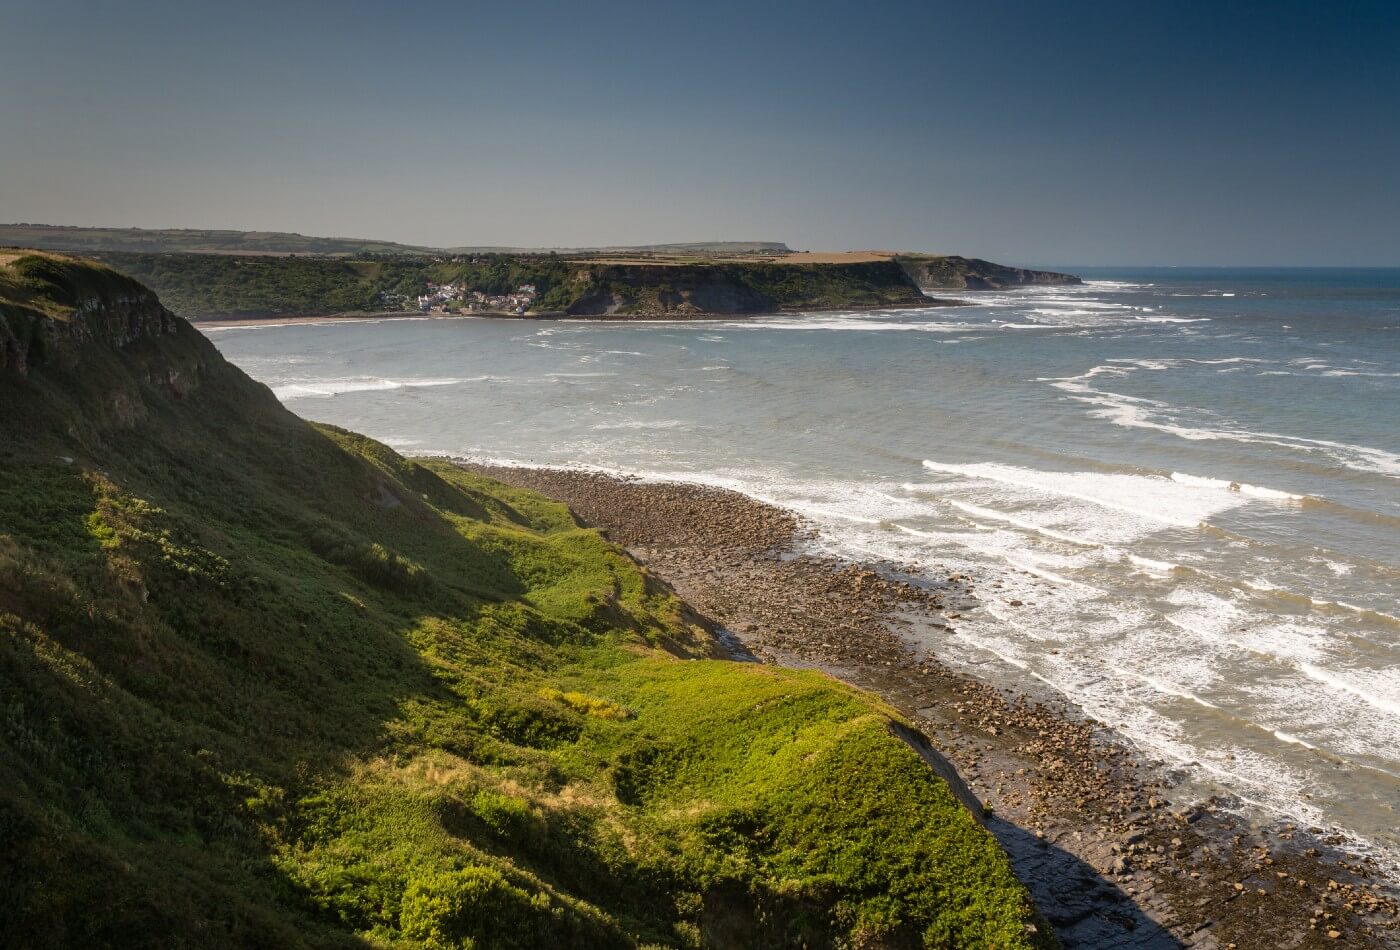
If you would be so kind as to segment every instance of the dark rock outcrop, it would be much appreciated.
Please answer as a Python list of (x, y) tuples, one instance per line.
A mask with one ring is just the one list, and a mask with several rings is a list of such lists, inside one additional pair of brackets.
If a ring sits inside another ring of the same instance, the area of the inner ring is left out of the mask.
[(778, 310), (777, 303), (748, 284), (741, 273), (732, 268), (697, 265), (611, 265), (581, 269), (578, 280), (589, 287), (566, 311), (571, 316), (722, 314), (749, 314)]
[(1071, 274), (1014, 267), (998, 264), (981, 259), (952, 256), (901, 255), (895, 258), (915, 284), (924, 289), (999, 289), (1035, 285), (1072, 285), (1083, 284), (1081, 278)]
[[(0, 261), (0, 405), (26, 404), (31, 408), (11, 435), (25, 434), (43, 440), (58, 434), (97, 448), (111, 433), (129, 428), (208, 384), (244, 404), (249, 414), (277, 406), (270, 389), (247, 380), (240, 371), (223, 361), (210, 341), (193, 326), (164, 307), (156, 295), (137, 282), (97, 263), (48, 254), (22, 253)], [(219, 384), (237, 376), (241, 382), (237, 392)]]
[(575, 278), (579, 294), (565, 312), (570, 316), (635, 316), (748, 315), (789, 311), (853, 308), (931, 306), (945, 302), (928, 299), (899, 264), (891, 259), (834, 264), (799, 264), (761, 261), (737, 263), (593, 264), (582, 266)]
[(176, 333), (180, 319), (163, 307), (154, 293), (133, 280), (99, 266), (46, 255), (28, 255), (16, 259), (0, 272), (0, 364), (5, 370), (27, 376), (31, 368), (47, 364), (75, 366), (82, 348), (93, 343), (121, 349), (135, 342)]

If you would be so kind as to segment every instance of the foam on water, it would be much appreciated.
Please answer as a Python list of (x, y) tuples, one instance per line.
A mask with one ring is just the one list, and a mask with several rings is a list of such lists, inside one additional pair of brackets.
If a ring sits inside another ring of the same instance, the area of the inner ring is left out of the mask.
[(1281, 730), (1272, 730), (1274, 736), (1283, 742), (1290, 744), (1298, 745), (1315, 751), (1318, 747), (1302, 739)]
[(396, 379), (372, 377), (355, 377), (357, 378), (325, 379), (296, 383), (286, 383), (273, 388), (274, 394), (283, 401), (310, 398), (328, 397), (350, 393), (369, 392), (421, 387), (431, 387), (456, 385), (468, 381), (460, 378), (404, 378)]
[(1310, 663), (1302, 663), (1298, 666), (1306, 675), (1336, 690), (1355, 696), (1370, 706), (1392, 717), (1400, 717), (1400, 694), (1393, 684), (1376, 688), (1360, 685), (1342, 676)]
[(1281, 501), (1302, 501), (1310, 497), (1280, 490), (1252, 485), (1235, 481), (1190, 475), (1174, 471), (1170, 476), (1173, 481), (1204, 488), (1233, 491), (1253, 497)]
[(1140, 475), (1044, 471), (997, 463), (952, 464), (925, 459), (922, 464), (929, 471), (992, 481), (1011, 486), (1074, 499), (1127, 514), (1146, 522), (1183, 528), (1195, 528), (1211, 516), (1236, 505), (1226, 492), (1200, 493), (1169, 478)]
[[(1006, 522), (1053, 539), (1076, 545), (1088, 547), (1099, 547), (1101, 542), (1075, 536), (1049, 528), (1041, 524), (1004, 512), (949, 498), (948, 503), (959, 510), (976, 517)], [(906, 486), (913, 490), (917, 490), (917, 486)]]
[[(1368, 446), (1267, 431), (1258, 431), (1222, 424), (1211, 410), (1173, 406), (1163, 401), (1107, 391), (1090, 385), (1089, 380), (1102, 375), (1125, 377), (1135, 370), (1158, 370), (1171, 369), (1192, 363), (1203, 364), (1232, 361), (1139, 360), (1122, 362), (1118, 365), (1100, 365), (1076, 376), (1045, 380), (1077, 400), (1096, 407), (1089, 414), (1123, 427), (1149, 429), (1164, 432), (1191, 441), (1219, 440), (1272, 446), (1299, 452), (1323, 455), (1336, 465), (1400, 478), (1400, 454)], [(1185, 416), (1195, 417), (1201, 422), (1193, 426), (1179, 421)]]
[(1128, 561), (1137, 567), (1156, 574), (1169, 574), (1180, 566), (1170, 562), (1150, 559), (1129, 553), (1126, 556)]
[(1148, 685), (1158, 693), (1185, 699), (1207, 708), (1216, 709), (1220, 707), (1193, 693), (1165, 681), (1160, 678), (1136, 671), (1129, 670), (1116, 666), (1110, 666), (1112, 670), (1122, 676), (1138, 680)]
[(666, 419), (668, 420), (630, 420), (618, 422), (602, 423), (594, 424), (592, 428), (598, 431), (621, 430), (632, 430), (673, 429), (685, 427), (689, 424), (682, 420)]
[(729, 328), (738, 330), (855, 331), (896, 331), (947, 334), (961, 333), (982, 328), (980, 324), (926, 320), (895, 321), (852, 313), (827, 315), (819, 317), (796, 316), (786, 319), (759, 319), (743, 323), (725, 324)]

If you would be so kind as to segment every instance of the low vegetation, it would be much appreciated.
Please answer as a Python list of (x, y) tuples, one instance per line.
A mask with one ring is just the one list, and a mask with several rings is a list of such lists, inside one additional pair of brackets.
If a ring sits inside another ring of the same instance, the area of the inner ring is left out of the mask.
[(269, 316), (358, 312), (405, 309), (414, 297), (427, 292), (428, 266), (422, 261), (407, 263), (396, 260), (347, 260), (342, 258), (245, 256), (202, 254), (150, 254), (106, 253), (101, 260), (153, 288), (174, 312), (191, 320), (229, 316)]
[[(0, 374), (0, 800), (0, 942), (42, 946), (294, 946), (515, 947), (1028, 946), (1048, 941), (1000, 849), (912, 749), (890, 732), (893, 710), (820, 674), (718, 660), (704, 625), (666, 588), (559, 504), (438, 462), (414, 462), (365, 437), (296, 419), (181, 320), (171, 330), (116, 345), (97, 329), (75, 349)], [(61, 261), (0, 285), (0, 327), (17, 340), (45, 316), (88, 321), (113, 273)]]

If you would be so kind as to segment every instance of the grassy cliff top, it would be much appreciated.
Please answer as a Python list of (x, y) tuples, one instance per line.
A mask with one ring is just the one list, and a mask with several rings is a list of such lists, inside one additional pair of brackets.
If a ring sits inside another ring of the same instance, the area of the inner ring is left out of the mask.
[(899, 256), (897, 252), (885, 251), (795, 252), (784, 249), (752, 250), (742, 254), (727, 255), (722, 253), (695, 254), (686, 252), (681, 246), (667, 246), (666, 249), (657, 248), (645, 254), (630, 255), (600, 250), (589, 254), (568, 254), (569, 260), (583, 264), (612, 264), (652, 266), (709, 265), (740, 263), (802, 265), (855, 264), (891, 260)]
[[(405, 947), (1022, 946), (1047, 940), (998, 846), (890, 726), (897, 714), (871, 697), (819, 674), (717, 660), (706, 626), (672, 592), (558, 504), (439, 462), (408, 460), (364, 436), (301, 421), (181, 320), (172, 332), (136, 337), (117, 348), (98, 340), (77, 343), (72, 359), (0, 375), (0, 695), (0, 935), (33, 946), (400, 946)], [(105, 287), (111, 271), (67, 261), (49, 284), (26, 264), (7, 278), (27, 296), (5, 307), (74, 299), (69, 288)]]
[(150, 291), (137, 281), (101, 264), (55, 253), (16, 248), (0, 248), (0, 314), (40, 316), (64, 320), (84, 305), (96, 305), (122, 297), (153, 296)]
[(456, 253), (574, 253), (579, 251), (708, 254), (784, 251), (787, 247), (779, 242), (745, 241), (723, 241), (588, 248), (518, 248), (494, 246), (431, 247), (372, 239), (308, 236), (292, 232), (176, 228), (163, 229), (82, 227), (23, 223), (0, 223), (0, 243), (76, 252), (199, 253), (258, 255), (282, 255), (293, 254), (330, 256), (451, 254)]

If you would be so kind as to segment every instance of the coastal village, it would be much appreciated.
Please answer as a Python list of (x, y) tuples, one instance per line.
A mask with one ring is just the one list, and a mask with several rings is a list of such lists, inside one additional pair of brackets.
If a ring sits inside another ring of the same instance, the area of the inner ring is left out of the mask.
[(471, 289), (460, 283), (437, 284), (428, 282), (428, 293), (416, 298), (417, 307), (421, 312), (460, 313), (486, 312), (524, 314), (532, 305), (538, 294), (536, 285), (529, 283), (521, 285), (512, 293), (494, 295)]

